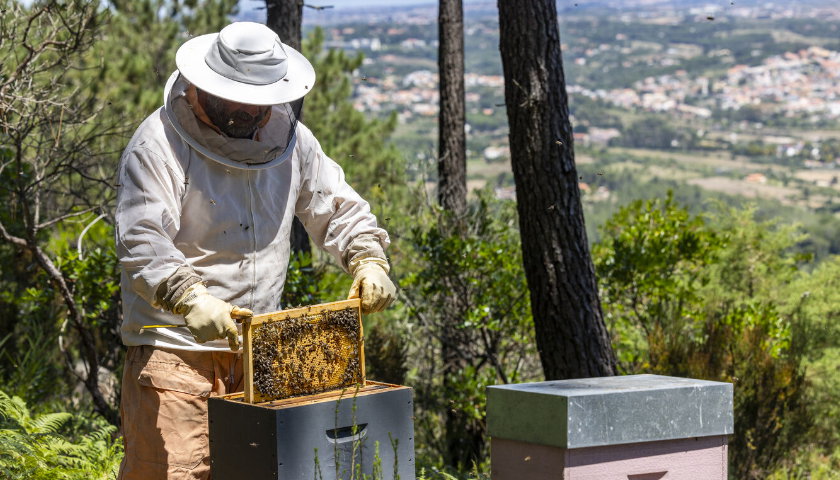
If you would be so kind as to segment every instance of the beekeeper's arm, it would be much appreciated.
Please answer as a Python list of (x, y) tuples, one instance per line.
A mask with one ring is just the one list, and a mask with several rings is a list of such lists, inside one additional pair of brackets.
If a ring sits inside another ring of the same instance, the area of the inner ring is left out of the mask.
[(296, 207), (296, 214), (317, 246), (329, 252), (354, 279), (348, 298), (360, 298), (363, 313), (372, 313), (382, 311), (394, 301), (396, 288), (388, 276), (390, 268), (384, 252), (390, 242), (386, 231), (378, 227), (376, 217), (371, 213), (369, 204), (345, 182), (343, 170), (331, 159), (325, 155), (317, 141), (305, 127), (299, 126), (298, 131), (303, 142), (301, 165), (302, 184)]
[(173, 240), (180, 228), (181, 198), (184, 192), (184, 177), (179, 165), (149, 148), (142, 145), (128, 148), (121, 160), (118, 182), (119, 186), (116, 215), (116, 243), (118, 257), (134, 291), (141, 297), (153, 305), (183, 316), (189, 329), (199, 343), (227, 337), (232, 350), (238, 349), (239, 344), (236, 327), (231, 316), (247, 316), (252, 312), (234, 306), (209, 294), (201, 279), (188, 264), (184, 256), (174, 245)]

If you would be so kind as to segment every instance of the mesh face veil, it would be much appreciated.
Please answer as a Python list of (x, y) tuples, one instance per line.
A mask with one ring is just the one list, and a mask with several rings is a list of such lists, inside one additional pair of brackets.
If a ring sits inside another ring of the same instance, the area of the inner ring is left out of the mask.
[(213, 96), (194, 87), (175, 71), (166, 86), (164, 109), (171, 123), (180, 136), (199, 153), (213, 160), (235, 168), (252, 169), (268, 168), (283, 162), (292, 155), (296, 142), (296, 130), (303, 104), (303, 97), (290, 102), (271, 105), (254, 105), (234, 102)]
[(275, 105), (272, 112), (272, 116), (276, 115), (280, 118), (281, 122), (275, 134), (280, 139), (283, 146), (284, 155), (295, 137), (296, 126), (301, 114), (304, 98), (299, 99), (291, 102)]
[(211, 122), (230, 138), (253, 138), (255, 132), (268, 118), (269, 114), (279, 116), (281, 121), (279, 124), (272, 124), (273, 129), (280, 128), (280, 137), (285, 140), (282, 143), (284, 150), (290, 141), (302, 108), (302, 98), (293, 102), (275, 105), (273, 111), (271, 106), (263, 106), (240, 104), (226, 100), (208, 93), (199, 91), (199, 98), (203, 100), (203, 106), (206, 113)]
[(228, 136), (236, 138), (252, 138), (256, 130), (269, 113), (271, 107), (265, 106), (250, 106), (233, 103), (209, 94), (199, 94), (199, 98), (204, 98), (203, 107), (208, 117), (215, 126)]

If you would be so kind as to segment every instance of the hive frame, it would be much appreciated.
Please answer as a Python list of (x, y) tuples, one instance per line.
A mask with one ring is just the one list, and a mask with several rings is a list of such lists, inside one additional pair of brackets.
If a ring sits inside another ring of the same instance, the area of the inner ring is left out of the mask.
[(339, 311), (354, 308), (358, 310), (360, 319), (359, 326), (360, 341), (359, 356), (362, 385), (366, 385), (363, 326), (359, 298), (321, 304), (257, 315), (245, 320), (242, 325), (243, 343), (244, 401), (251, 404), (255, 403), (252, 336), (254, 328), (264, 323), (279, 321), (303, 316), (316, 315), (331, 311)]

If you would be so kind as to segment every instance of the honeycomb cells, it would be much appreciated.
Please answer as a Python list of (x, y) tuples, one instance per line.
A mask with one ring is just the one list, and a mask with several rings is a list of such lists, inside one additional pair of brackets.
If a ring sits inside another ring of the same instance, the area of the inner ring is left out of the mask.
[(263, 323), (255, 327), (252, 332), (253, 382), (257, 399), (261, 401), (274, 400), (317, 393), (351, 386), (364, 381), (362, 362), (362, 344), (359, 309), (348, 308)]

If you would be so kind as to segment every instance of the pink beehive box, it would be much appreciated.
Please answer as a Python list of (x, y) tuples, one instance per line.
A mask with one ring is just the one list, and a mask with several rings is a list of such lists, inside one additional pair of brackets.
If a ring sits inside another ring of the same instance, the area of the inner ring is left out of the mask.
[(734, 430), (732, 384), (654, 375), (627, 376), (543, 382), (489, 387), (487, 393), (488, 430), (491, 436), (491, 476), (493, 480), (698, 480), (725, 480), (727, 476), (727, 440)]

